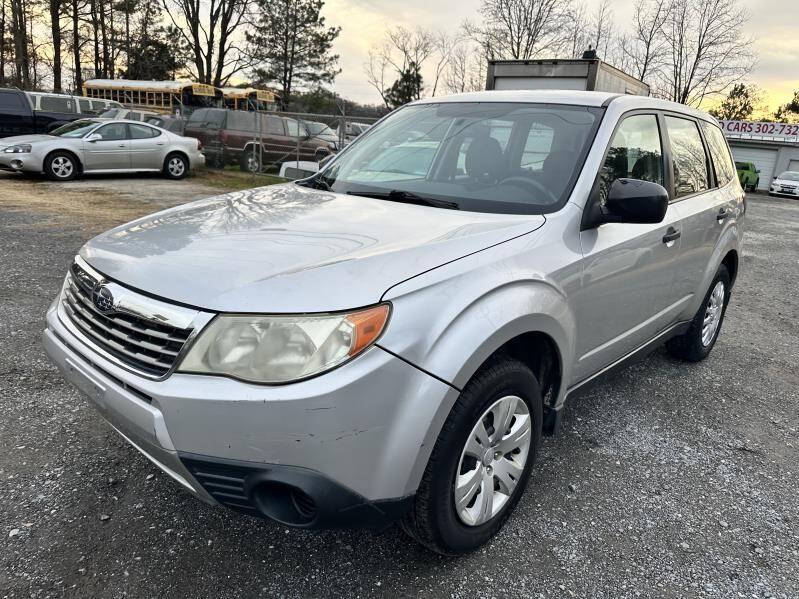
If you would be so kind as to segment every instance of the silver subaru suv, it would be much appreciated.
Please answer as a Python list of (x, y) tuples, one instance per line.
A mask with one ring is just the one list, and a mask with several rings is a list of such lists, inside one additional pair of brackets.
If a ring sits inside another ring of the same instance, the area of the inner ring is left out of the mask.
[(649, 98), (589, 92), (486, 92), (419, 101), (389, 114), (311, 178), (299, 182), (233, 193), (170, 209), (116, 228), (89, 241), (75, 258), (60, 293), (49, 310), (42, 342), (54, 362), (123, 437), (187, 490), (206, 502), (297, 527), (385, 527), (394, 521), (429, 549), (446, 554), (467, 553), (489, 540), (509, 517), (528, 483), (543, 435), (556, 430), (566, 400), (615, 367), (664, 343), (673, 355), (691, 362), (706, 358), (716, 342), (738, 270), (745, 202), (727, 144), (714, 118), (689, 107)]

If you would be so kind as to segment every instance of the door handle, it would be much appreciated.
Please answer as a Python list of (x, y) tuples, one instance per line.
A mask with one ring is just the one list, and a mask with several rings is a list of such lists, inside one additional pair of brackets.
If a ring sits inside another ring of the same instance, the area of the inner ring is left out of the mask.
[(681, 237), (681, 231), (677, 230), (673, 227), (669, 227), (666, 233), (662, 239), (663, 243), (668, 245), (672, 243)]
[(126, 146), (125, 144), (121, 144), (117, 146), (120, 148), (125, 148)]
[(717, 214), (717, 220), (720, 222), (727, 218), (730, 214), (732, 212), (726, 208), (721, 208)]

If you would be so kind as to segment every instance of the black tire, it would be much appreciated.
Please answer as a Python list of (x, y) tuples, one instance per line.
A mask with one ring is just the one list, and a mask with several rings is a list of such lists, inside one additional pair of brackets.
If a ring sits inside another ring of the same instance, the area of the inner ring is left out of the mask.
[(63, 151), (55, 151), (48, 155), (44, 161), (44, 171), (47, 177), (54, 181), (69, 181), (75, 179), (78, 175), (80, 166), (78, 160), (73, 154)]
[(255, 173), (260, 173), (263, 167), (260, 152), (256, 151), (248, 150), (241, 154), (240, 160), (239, 162), (240, 170), (244, 172)]
[[(731, 277), (725, 265), (721, 265), (709, 287), (707, 292), (699, 309), (691, 323), (689, 330), (683, 335), (673, 338), (667, 342), (666, 347), (670, 354), (677, 358), (692, 362), (697, 362), (706, 358), (712, 351), (722, 327), (731, 292)], [(708, 343), (703, 343), (703, 322), (707, 313), (711, 295), (720, 281), (724, 286), (723, 304), (717, 326)]]
[[(482, 368), (465, 387), (452, 409), (437, 440), (416, 494), (413, 507), (401, 522), (402, 529), (413, 538), (434, 552), (445, 555), (454, 555), (473, 551), (491, 539), (501, 528), (515, 507), (524, 491), (540, 445), (542, 425), (542, 399), (539, 385), (532, 371), (524, 364), (514, 359), (504, 357), (493, 360)], [(523, 399), (531, 417), (531, 434), (528, 455), (518, 482), (500, 511), (484, 524), (473, 526), (464, 525), (454, 506), (455, 478), (464, 446), (475, 425), (489, 407), (497, 400), (508, 395), (514, 395)]]
[(184, 155), (178, 153), (174, 153), (168, 155), (165, 159), (163, 169), (163, 175), (167, 178), (175, 180), (179, 180), (185, 178), (189, 172), (189, 163), (187, 159)]

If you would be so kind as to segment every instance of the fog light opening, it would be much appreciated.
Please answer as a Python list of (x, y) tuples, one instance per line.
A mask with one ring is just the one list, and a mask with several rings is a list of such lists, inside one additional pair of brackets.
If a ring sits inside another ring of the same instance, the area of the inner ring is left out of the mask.
[(17, 159), (10, 161), (10, 163), (11, 167), (15, 169), (21, 169), (23, 165), (22, 161)]
[(260, 511), (266, 516), (283, 524), (297, 526), (306, 526), (314, 522), (317, 516), (317, 506), (315, 501), (308, 495), (300, 489), (284, 483), (271, 481), (260, 484), (253, 492), (254, 500)]

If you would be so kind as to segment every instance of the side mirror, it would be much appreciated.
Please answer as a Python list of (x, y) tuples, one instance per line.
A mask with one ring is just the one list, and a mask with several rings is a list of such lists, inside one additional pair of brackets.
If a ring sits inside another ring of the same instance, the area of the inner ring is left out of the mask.
[(759, 169), (757, 169), (754, 171), (758, 174), (762, 173), (761, 172), (761, 170)]
[(97, 133), (93, 133), (89, 135), (84, 139), (89, 143), (95, 143), (103, 139), (101, 134)]
[(652, 224), (662, 222), (668, 208), (669, 198), (668, 193), (664, 187), (656, 183), (634, 179), (622, 178), (614, 181), (609, 190), (604, 206), (594, 201), (584, 217), (583, 229), (591, 228), (607, 223)]

